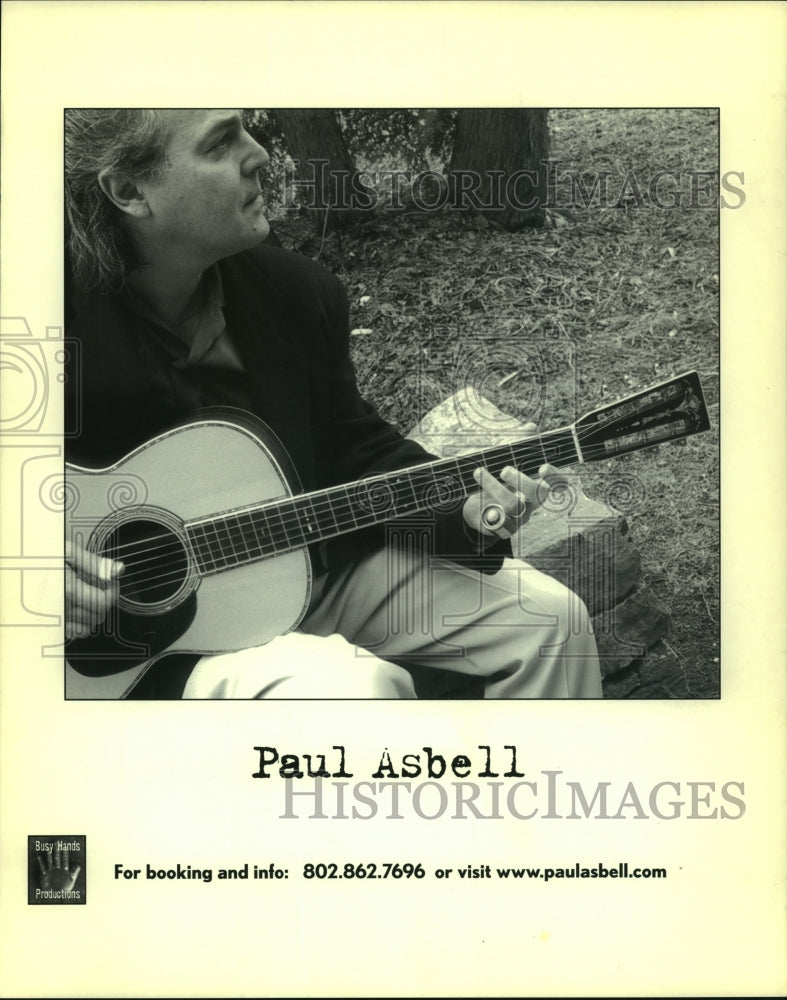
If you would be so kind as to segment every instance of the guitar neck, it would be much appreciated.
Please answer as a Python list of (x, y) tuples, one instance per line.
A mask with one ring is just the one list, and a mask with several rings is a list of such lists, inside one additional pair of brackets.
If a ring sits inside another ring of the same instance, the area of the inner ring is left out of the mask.
[(186, 529), (201, 573), (208, 574), (310, 545), (376, 524), (427, 511), (447, 512), (458, 508), (475, 485), (473, 473), (481, 465), (497, 476), (508, 464), (533, 477), (542, 463), (560, 467), (608, 458), (707, 430), (710, 424), (697, 372), (688, 372), (586, 414), (570, 426), (510, 444), (366, 478), (356, 482), (226, 512), (186, 523)]
[(432, 510), (446, 512), (457, 509), (476, 486), (472, 473), (481, 465), (497, 476), (508, 464), (533, 477), (544, 462), (561, 468), (586, 459), (578, 450), (574, 428), (570, 426), (528, 438), (518, 443), (503, 445), (455, 458), (445, 459), (370, 477), (362, 480), (189, 522), (186, 529), (201, 572), (212, 573), (324, 541), (337, 536), (387, 521)]

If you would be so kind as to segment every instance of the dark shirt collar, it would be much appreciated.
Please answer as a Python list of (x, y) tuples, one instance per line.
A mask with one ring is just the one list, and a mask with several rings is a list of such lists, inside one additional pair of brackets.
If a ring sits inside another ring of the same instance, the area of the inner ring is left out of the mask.
[(160, 334), (161, 341), (177, 368), (197, 364), (209, 353), (226, 329), (223, 309), (225, 302), (221, 277), (218, 266), (214, 264), (204, 272), (200, 280), (200, 287), (194, 308), (179, 324), (171, 325), (166, 323), (139, 297), (126, 286), (121, 296), (128, 309), (154, 325)]

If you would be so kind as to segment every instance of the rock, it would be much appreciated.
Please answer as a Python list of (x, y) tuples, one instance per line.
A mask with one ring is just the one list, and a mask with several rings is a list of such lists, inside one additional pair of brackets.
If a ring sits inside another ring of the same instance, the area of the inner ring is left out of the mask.
[(585, 603), (591, 616), (616, 604), (632, 591), (640, 577), (642, 560), (630, 536), (625, 518), (607, 506), (586, 496), (575, 476), (573, 489), (575, 496), (570, 512), (551, 511), (548, 506), (537, 511), (512, 540), (514, 554), (546, 573), (554, 576), (580, 596)]
[(675, 699), (692, 697), (683, 668), (677, 655), (660, 640), (644, 656), (625, 669), (603, 678), (604, 697), (611, 699)]
[(527, 435), (524, 424), (515, 418), (505, 414), (492, 403), (471, 387), (454, 394), (432, 409), (413, 429), (408, 436), (427, 450), (441, 458), (453, 457), (518, 441)]
[(640, 587), (615, 606), (607, 609), (593, 618), (593, 627), (604, 677), (621, 670), (646, 655), (650, 647), (669, 634), (671, 621), (668, 611), (654, 593), (648, 587)]

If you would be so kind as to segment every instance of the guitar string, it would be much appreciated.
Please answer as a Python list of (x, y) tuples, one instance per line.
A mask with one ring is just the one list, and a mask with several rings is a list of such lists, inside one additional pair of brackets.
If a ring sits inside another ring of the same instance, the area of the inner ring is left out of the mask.
[[(260, 559), (302, 547), (311, 544), (297, 510), (292, 510), (288, 521), (281, 512), (276, 511), (282, 522), (281, 527), (269, 532), (265, 543), (260, 543), (255, 524), (251, 523), (253, 538), (239, 523), (232, 536), (228, 530), (222, 538), (215, 528), (216, 538), (210, 541), (204, 534), (202, 540), (192, 538), (192, 548), (203, 572), (215, 572), (254, 562)], [(178, 541), (170, 542), (165, 546), (153, 546), (161, 551), (158, 557), (151, 557), (153, 561), (161, 563), (165, 573), (151, 574), (146, 570), (139, 571), (140, 562), (152, 560), (142, 560), (133, 564), (133, 570), (120, 579), (127, 587), (140, 579), (144, 580), (144, 585), (136, 587), (135, 594), (140, 597), (168, 584), (184, 580), (189, 558)], [(385, 518), (372, 517), (365, 523), (361, 524), (353, 513), (351, 522), (345, 519), (343, 524), (333, 515), (333, 519), (337, 526), (335, 534), (341, 534), (345, 530), (366, 526), (387, 519), (387, 512)], [(163, 553), (168, 553), (177, 552), (177, 563), (173, 562), (168, 568), (163, 561)], [(238, 541), (242, 542), (244, 551), (238, 552), (235, 546)], [(222, 556), (212, 555), (216, 550), (217, 542)], [(323, 532), (322, 537), (330, 537), (330, 532)], [(291, 502), (295, 503), (300, 498), (294, 497)]]
[[(275, 507), (268, 502), (264, 502), (251, 509), (251, 513), (258, 513), (264, 516), (269, 512), (264, 509), (271, 505), (271, 513), (278, 514), (281, 518), (281, 509), (289, 504), (294, 506), (298, 502), (304, 503), (308, 502), (317, 519), (327, 510), (329, 513), (342, 512), (342, 507), (332, 502), (327, 490), (304, 494), (299, 494), (289, 498), (285, 501), (276, 501)], [(522, 460), (526, 461), (533, 456), (524, 454), (520, 456), (515, 455), (517, 450), (521, 450), (532, 442), (526, 441), (518, 443), (464, 457), (464, 462), (461, 458), (454, 460), (460, 475), (469, 468), (476, 468), (480, 464), (492, 465), (478, 461), (483, 458), (498, 457), (501, 451), (511, 452), (511, 457), (520, 465)], [(418, 467), (411, 473), (394, 471), (381, 480), (365, 480), (352, 484), (344, 484), (331, 488), (334, 491), (345, 491), (351, 487), (357, 491), (361, 485), (373, 487), (378, 484), (387, 489), (389, 479), (398, 476), (411, 476), (420, 472)], [(440, 460), (423, 469), (423, 474), (432, 477), (432, 485), (440, 485), (436, 477), (437, 473), (443, 471), (443, 466), (450, 475), (450, 466), (451, 460)], [(225, 514), (217, 515), (211, 519), (211, 524), (216, 531), (228, 517), (233, 517), (237, 520), (244, 515), (249, 516), (249, 512), (245, 511), (235, 512), (230, 511)], [(589, 446), (582, 452), (593, 460), (604, 456), (606, 449), (601, 445), (597, 454)], [(552, 461), (558, 460), (563, 457), (563, 445), (559, 442), (547, 441), (548, 445), (556, 446), (557, 452)], [(571, 428), (563, 428), (548, 433), (544, 438), (561, 434), (567, 434), (571, 432)], [(539, 447), (545, 460), (544, 439), (537, 439), (531, 443)], [(572, 458), (572, 462), (576, 460), (575, 450), (572, 442), (568, 441), (569, 447), (566, 451)], [(301, 513), (294, 509), (295, 521), (300, 526)], [(344, 499), (346, 509), (351, 509), (352, 505), (348, 495)], [(598, 427), (604, 424), (600, 420), (592, 432), (593, 436), (598, 433)], [(133, 549), (134, 543), (119, 547), (116, 551), (123, 550), (129, 546)], [(241, 527), (241, 540), (245, 542), (246, 538)], [(581, 432), (585, 437), (590, 436), (591, 432)], [(407, 482), (409, 486), (423, 485)], [(350, 527), (350, 522), (346, 521), (346, 526)], [(620, 420), (620, 415), (614, 420)], [(608, 419), (607, 424), (613, 423)], [(439, 465), (441, 469), (435, 469)], [(362, 507), (364, 501), (360, 501)], [(460, 464), (464, 467), (459, 468)]]
[[(373, 489), (377, 482), (361, 481), (353, 484), (342, 484), (327, 491), (294, 495), (283, 501), (267, 502), (249, 510), (231, 511), (221, 515), (217, 515), (206, 522), (204, 527), (216, 531), (223, 529), (228, 536), (234, 535), (238, 541), (247, 541), (249, 536), (244, 529), (254, 525), (244, 525), (240, 522), (243, 517), (250, 518), (257, 514), (266, 516), (271, 513), (279, 516), (284, 523), (284, 528), (288, 527), (284, 518), (289, 517), (292, 522), (289, 527), (294, 523), (303, 531), (303, 518), (310, 520), (310, 514), (314, 514), (314, 519), (318, 519), (326, 512), (342, 515), (343, 509), (351, 512), (359, 506), (364, 509), (369, 497), (350, 496), (347, 491), (351, 489), (358, 495), (358, 487), (369, 485)], [(431, 485), (441, 486), (440, 480), (435, 474), (434, 466), (426, 466), (422, 468), (417, 467), (405, 476), (405, 481), (396, 484), (391, 489), (394, 494), (398, 485), (400, 493), (403, 485), (412, 489), (415, 496), (415, 488), (428, 489)], [(476, 459), (470, 461), (456, 462), (457, 470), (460, 474), (478, 466)], [(134, 550), (139, 544), (138, 540), (112, 548), (116, 552)], [(330, 492), (338, 493), (343, 503), (338, 504), (325, 495)], [(377, 514), (374, 510), (370, 511), (367, 507), (362, 514)], [(228, 523), (230, 519), (235, 519), (236, 525), (231, 527)], [(469, 485), (458, 491), (462, 497)], [(153, 546), (153, 550), (159, 550), (163, 547), (160, 544)], [(136, 549), (136, 555), (144, 553), (145, 549)], [(304, 535), (314, 534), (308, 527)], [(171, 545), (171, 536), (161, 536), (166, 538)], [(381, 485), (388, 485), (384, 479)], [(598, 455), (603, 458), (603, 450)], [(144, 542), (152, 540), (145, 538)], [(258, 539), (254, 543), (259, 545)], [(266, 510), (269, 505), (271, 510)], [(203, 541), (208, 541), (206, 536)]]
[[(204, 532), (202, 540), (192, 538), (191, 543), (197, 557), (208, 572), (227, 568), (280, 552), (310, 544), (309, 535), (318, 535), (318, 540), (356, 528), (365, 527), (407, 512), (397, 511), (396, 499), (390, 512), (365, 511), (361, 516), (361, 523), (355, 513), (359, 502), (357, 496), (352, 500), (346, 491), (351, 488), (357, 491), (360, 484), (340, 484), (331, 490), (345, 494), (338, 505), (325, 495), (328, 491), (296, 495), (266, 511), (264, 503), (251, 511), (219, 515), (207, 524), (217, 537), (211, 541)], [(455, 467), (459, 476), (484, 464), (492, 467), (510, 455), (518, 466), (536, 456), (538, 449), (546, 461), (545, 445), (557, 451), (551, 461), (558, 461), (566, 455), (572, 456), (572, 464), (578, 459), (572, 441), (562, 443), (555, 440), (559, 435), (571, 434), (571, 428), (560, 428), (532, 441), (527, 440), (452, 460), (444, 460), (404, 472), (392, 472), (381, 480), (360, 482), (373, 487), (377, 485), (396, 490), (388, 485), (390, 477), (403, 476), (405, 481), (395, 485), (408, 487), (413, 491), (416, 508), (423, 509), (422, 502), (415, 494), (416, 488), (427, 489), (432, 485), (439, 486), (438, 475)], [(189, 560), (179, 540), (169, 537), (164, 545), (158, 544), (133, 551), (138, 542), (117, 547), (117, 557), (129, 550), (133, 554), (120, 557), (135, 558), (134, 567), (137, 571), (142, 563), (162, 561), (163, 553), (174, 552), (180, 557), (174, 570), (152, 577), (145, 570), (123, 576), (127, 584), (142, 575), (153, 588), (165, 581), (183, 576), (182, 563)], [(336, 527), (314, 532), (308, 528), (309, 510), (305, 511), (307, 526), (304, 531), (304, 508), (307, 503), (317, 522), (328, 511)], [(592, 461), (602, 457), (607, 453), (605, 445), (597, 444), (583, 449), (583, 456)], [(590, 430), (581, 432), (581, 436), (586, 439), (599, 433), (599, 427), (617, 422), (624, 417), (619, 414), (613, 419), (601, 420)], [(261, 516), (265, 521), (267, 529), (265, 543), (260, 542), (254, 519)], [(278, 516), (282, 524), (271, 530), (270, 513)], [(144, 560), (135, 557), (148, 551), (154, 551), (156, 555)], [(221, 550), (221, 560), (211, 555), (217, 542)], [(246, 551), (239, 553), (235, 551), (235, 542), (241, 542)], [(234, 518), (237, 527), (230, 528), (227, 524), (228, 518)], [(232, 551), (228, 561), (225, 545), (231, 546)], [(244, 514), (250, 522), (244, 526), (240, 519)], [(530, 455), (516, 453), (525, 451), (530, 446)], [(215, 565), (207, 565), (206, 554)], [(292, 537), (295, 530), (301, 538)], [(460, 492), (463, 497), (467, 490), (463, 488)], [(489, 462), (490, 457), (499, 461)], [(351, 520), (345, 517), (349, 511)]]
[[(547, 459), (544, 449), (544, 445), (556, 445), (558, 454), (553, 459), (553, 460), (562, 458), (563, 445), (559, 442), (555, 442), (544, 439), (554, 438), (558, 435), (564, 435), (571, 434), (571, 427), (566, 427), (549, 432), (541, 437), (537, 437), (534, 441), (524, 440), (514, 444), (479, 452), (474, 455), (463, 457), (465, 459), (462, 463), (464, 467), (460, 472), (465, 471), (470, 466), (475, 469), (480, 464), (489, 464), (478, 460), (495, 456), (501, 451), (511, 451), (511, 457), (516, 459), (519, 464), (520, 458), (526, 462), (532, 455), (523, 454), (518, 457), (514, 454), (517, 450), (521, 450), (531, 444), (537, 447), (541, 452), (545, 460)], [(608, 426), (622, 418), (619, 414), (615, 419), (601, 420), (595, 425), (592, 431), (584, 431), (580, 428), (577, 435), (579, 440), (579, 438), (597, 434), (600, 427), (604, 427), (605, 422)], [(450, 464), (451, 460), (440, 460), (436, 463), (432, 463), (430, 467), (424, 467), (424, 472), (434, 478), (436, 474), (435, 465), (447, 465), (446, 471), (450, 472)], [(385, 487), (389, 478), (399, 475), (407, 474), (395, 470), (386, 476), (385, 479), (376, 481)], [(224, 518), (232, 516), (239, 517), (240, 515), (233, 512), (229, 512), (224, 515), (218, 515), (212, 520), (217, 523)], [(303, 498), (304, 502), (308, 497), (317, 496), (317, 492), (310, 494), (300, 494), (290, 498), (290, 503), (299, 498)], [(569, 448), (565, 450), (576, 462), (575, 450), (573, 446), (573, 442), (568, 440)], [(321, 501), (326, 508), (332, 511), (338, 509), (331, 502), (329, 497), (325, 501)], [(310, 504), (318, 517), (323, 513), (319, 505), (315, 505), (313, 499)], [(357, 489), (359, 485), (375, 485), (376, 483), (361, 480), (359, 484), (352, 484)], [(264, 513), (264, 507), (268, 505), (264, 503), (257, 506), (257, 510)], [(350, 484), (341, 484), (337, 487), (332, 488), (338, 490), (349, 486)], [(321, 496), (329, 491), (318, 491)], [(458, 464), (463, 460), (461, 458), (454, 461)], [(439, 485), (436, 479), (434, 479), (435, 484)], [(282, 502), (279, 506), (284, 506)], [(133, 542), (128, 544), (133, 546)], [(600, 457), (603, 456), (603, 450)]]
[[(294, 507), (307, 504), (317, 519), (326, 512), (352, 511), (357, 506), (375, 502), (368, 500), (368, 490), (380, 485), (386, 488), (390, 480), (397, 478), (406, 479), (405, 486), (409, 487), (440, 486), (442, 477), (438, 473), (449, 472), (452, 462), (461, 479), (463, 473), (478, 467), (478, 461), (471, 461), (473, 455), (466, 458), (449, 459), (406, 470), (394, 470), (381, 479), (362, 480), (308, 493), (292, 495), (283, 500), (265, 501), (248, 509), (242, 508), (217, 515), (205, 520), (208, 526), (214, 527), (231, 518), (238, 520), (242, 517), (257, 514), (265, 515), (271, 513), (281, 516), (281, 510), (289, 506)], [(130, 542), (115, 548), (115, 551), (133, 549), (137, 542)], [(470, 483), (459, 491), (463, 497), (470, 488)], [(331, 497), (332, 493), (338, 494), (341, 502), (337, 504)], [(349, 489), (362, 494), (353, 498), (348, 494)], [(573, 448), (566, 452), (576, 461)], [(300, 519), (304, 512), (295, 510), (296, 518)], [(426, 478), (426, 483), (418, 482), (417, 477)], [(507, 446), (506, 450), (512, 451), (517, 446)], [(435, 469), (438, 464), (446, 468)], [(390, 489), (402, 486), (401, 482)], [(557, 458), (564, 457), (560, 453)]]
[[(318, 540), (356, 528), (369, 526), (402, 514), (401, 510), (397, 512), (395, 502), (393, 511), (377, 512), (364, 511), (360, 520), (354, 512), (356, 508), (347, 496), (340, 505), (324, 503), (325, 509), (329, 509), (336, 528), (316, 532), (304, 531), (303, 510), (296, 509), (310, 494), (291, 497), (285, 506), (291, 509), (282, 511), (280, 501), (270, 513), (259, 508), (255, 513), (258, 521), (260, 515), (276, 514), (282, 524), (273, 526), (268, 515), (264, 518), (267, 530), (265, 541), (260, 543), (257, 526), (250, 515), (247, 526), (241, 524), (240, 515), (231, 513), (208, 524), (208, 529), (213, 530), (217, 538), (209, 540), (204, 528), (202, 539), (191, 537), (192, 548), (203, 569), (208, 572), (226, 569), (233, 565), (240, 565), (310, 544), (309, 535), (319, 535)], [(166, 582), (182, 578), (184, 565), (189, 560), (179, 540), (169, 537), (164, 545), (156, 544), (138, 552), (153, 551), (158, 553), (149, 560), (136, 560), (133, 565), (136, 571), (143, 562), (162, 562), (164, 553), (177, 553), (177, 564), (167, 572), (152, 576), (146, 571), (129, 573), (122, 578), (128, 585), (141, 576), (151, 590)], [(421, 472), (420, 483), (410, 477), (406, 485), (412, 489), (432, 485), (436, 482), (432, 469), (426, 466)], [(238, 526), (230, 530), (225, 523), (230, 516), (236, 520)], [(318, 505), (309, 500), (309, 505), (318, 520)], [(461, 463), (467, 468), (477, 468), (477, 461)], [(242, 542), (245, 552), (236, 552), (236, 542)], [(221, 552), (219, 559), (214, 554), (217, 542)], [(344, 516), (347, 511), (352, 516), (349, 520)], [(225, 550), (231, 546), (231, 554)], [(335, 489), (342, 492), (342, 486)]]
[[(365, 504), (374, 507), (374, 501), (368, 500), (368, 489), (374, 490), (377, 485), (382, 485), (395, 493), (410, 488), (413, 492), (413, 500), (418, 503), (422, 502), (415, 494), (416, 489), (427, 490), (432, 486), (444, 485), (442, 473), (449, 471), (452, 464), (457, 474), (453, 479), (461, 479), (463, 474), (478, 467), (478, 462), (464, 459), (440, 460), (441, 466), (445, 462), (446, 469), (435, 470), (435, 463), (407, 470), (395, 470), (381, 480), (362, 480), (355, 483), (343, 484), (324, 490), (292, 495), (284, 500), (266, 501), (252, 508), (229, 511), (206, 520), (205, 527), (214, 529), (224, 527), (229, 519), (234, 519), (242, 531), (241, 518), (273, 514), (282, 518), (286, 516), (294, 517), (295, 523), (302, 524), (304, 516), (308, 519), (312, 513), (315, 519), (320, 519), (326, 512), (338, 514), (340, 518), (348, 511), (352, 514), (359, 506), (363, 509)], [(140, 541), (135, 540), (113, 548), (116, 552), (133, 551)], [(472, 486), (469, 482), (457, 491), (462, 498)], [(375, 509), (369, 510), (367, 506), (360, 516), (378, 513)], [(400, 481), (389, 487), (388, 480), (399, 477)], [(332, 498), (330, 494), (337, 494), (339, 502)], [(145, 549), (138, 549), (136, 553), (144, 553)]]
[[(357, 528), (369, 526), (391, 518), (392, 511), (362, 511), (358, 513), (358, 497), (352, 498), (348, 492), (348, 483), (331, 489), (340, 499), (339, 503), (328, 498), (317, 504), (313, 499), (324, 494), (303, 494), (292, 497), (284, 504), (279, 501), (267, 512), (262, 504), (257, 510), (247, 514), (248, 523), (244, 526), (240, 520), (242, 514), (230, 512), (201, 526), (202, 538), (195, 537), (192, 527), (191, 545), (206, 572), (227, 568), (228, 558), (236, 565), (310, 544), (309, 535), (319, 535), (319, 540)], [(407, 506), (422, 510), (424, 505), (416, 494), (439, 484), (432, 464), (411, 470), (398, 485), (398, 493), (412, 491), (413, 501), (407, 501)], [(183, 577), (182, 560), (188, 557), (183, 556), (175, 570), (153, 576), (146, 571), (125, 573), (122, 579), (128, 587), (135, 579), (144, 578), (150, 589)], [(169, 538), (166, 545), (157, 544), (133, 551), (139, 542), (129, 543), (111, 550), (114, 557), (131, 558), (129, 552), (135, 555), (158, 550), (161, 554), (174, 550), (182, 555), (183, 547)], [(316, 532), (304, 530), (304, 518), (319, 522), (327, 510), (333, 523)], [(456, 468), (458, 473), (479, 467), (477, 461), (447, 460), (447, 466)], [(265, 522), (265, 539), (261, 543), (258, 532), (260, 516)], [(399, 507), (398, 517), (403, 515), (401, 495), (394, 503), (394, 508)], [(217, 542), (221, 550), (221, 558), (211, 557)], [(469, 481), (459, 492), (463, 498), (471, 487)], [(512, 445), (498, 450), (498, 458), (503, 458), (502, 452), (512, 451)], [(234, 547), (239, 540), (246, 551), (238, 553)], [(229, 528), (226, 523), (230, 518), (235, 520), (237, 527)], [(141, 559), (133, 563), (134, 571), (143, 562), (151, 561)], [(216, 536), (210, 540), (206, 532), (212, 530)], [(275, 515), (280, 524), (271, 521), (270, 514)], [(231, 545), (231, 557), (224, 549)]]
[[(424, 486), (416, 480), (417, 475), (427, 480), (426, 487), (440, 484), (432, 465), (405, 470), (396, 470), (389, 474), (385, 480), (362, 480), (354, 483), (342, 484), (323, 490), (289, 496), (283, 500), (265, 501), (247, 509), (241, 508), (205, 519), (205, 523), (208, 527), (216, 525), (227, 519), (279, 513), (285, 507), (308, 504), (310, 509), (305, 512), (308, 517), (309, 510), (318, 518), (326, 512), (340, 512), (353, 509), (353, 499), (362, 506), (365, 498), (363, 495), (352, 498), (349, 491), (368, 496), (368, 488), (374, 489), (378, 483), (386, 484), (388, 478), (407, 479), (406, 486)], [(136, 542), (130, 542), (117, 548), (124, 550), (135, 547)], [(477, 464), (469, 463), (466, 467), (475, 468)], [(339, 502), (332, 498), (333, 493), (338, 497)], [(403, 482), (396, 484), (401, 488)]]

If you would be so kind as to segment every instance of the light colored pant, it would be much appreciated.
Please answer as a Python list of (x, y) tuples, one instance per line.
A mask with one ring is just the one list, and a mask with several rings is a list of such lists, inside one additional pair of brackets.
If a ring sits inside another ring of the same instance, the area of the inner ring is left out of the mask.
[(410, 674), (390, 659), (487, 678), (486, 698), (600, 698), (602, 691), (597, 652), (585, 606), (577, 596), (555, 580), (519, 560), (507, 559), (495, 575), (484, 575), (445, 561), (432, 561), (411, 554), (384, 549), (353, 564), (334, 577), (318, 579), (309, 611), (297, 630), (258, 647), (200, 659), (186, 685), (183, 698), (416, 698)]

